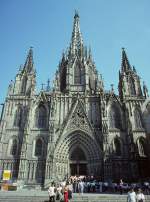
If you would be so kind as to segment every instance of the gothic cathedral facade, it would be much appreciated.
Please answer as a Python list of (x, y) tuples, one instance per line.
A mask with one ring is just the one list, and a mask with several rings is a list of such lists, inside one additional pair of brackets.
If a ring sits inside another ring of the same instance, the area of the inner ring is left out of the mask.
[(32, 47), (29, 51), (25, 64), (18, 72), (15, 78), (15, 81), (10, 83), (4, 105), (2, 110), (0, 126), (0, 170), (11, 170), (13, 179), (24, 181), (25, 184), (47, 185), (49, 181), (54, 180), (59, 181), (71, 175), (91, 175), (99, 177), (102, 180), (117, 180), (121, 178), (127, 181), (147, 179), (150, 175), (148, 171), (150, 170), (150, 101), (146, 85), (141, 86), (140, 79), (135, 68), (130, 65), (125, 49), (122, 49), (122, 56), (121, 67), (119, 74), (118, 95), (114, 93), (113, 85), (110, 91), (105, 91), (102, 78), (98, 73), (92, 57), (91, 50), (84, 46), (80, 30), (78, 13), (75, 13), (73, 27), (71, 42), (69, 47), (62, 57), (55, 75), (54, 84), (52, 88), (48, 85), (46, 89), (42, 89), (38, 94), (35, 90), (36, 84), (36, 73), (33, 63), (33, 52)]

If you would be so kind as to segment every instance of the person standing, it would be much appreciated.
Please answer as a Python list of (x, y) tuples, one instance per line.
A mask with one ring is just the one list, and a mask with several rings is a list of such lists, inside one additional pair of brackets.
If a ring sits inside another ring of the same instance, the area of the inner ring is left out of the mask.
[(120, 179), (119, 187), (120, 191), (121, 196), (123, 192), (123, 181), (124, 180)]
[(133, 188), (128, 192), (127, 198), (127, 202), (136, 202), (136, 195)]
[(137, 202), (145, 202), (145, 198), (144, 194), (143, 194), (141, 189), (138, 189), (137, 195), (136, 196)]
[(63, 198), (62, 191), (62, 186), (60, 184), (57, 186), (56, 195), (56, 200), (60, 200), (60, 202)]
[(49, 202), (55, 202), (55, 188), (54, 183), (52, 183), (48, 190), (49, 196)]
[(80, 180), (78, 185), (79, 193), (80, 195), (80, 192), (83, 196), (84, 188), (84, 182), (81, 180)]
[(72, 199), (73, 186), (71, 182), (69, 182), (68, 187), (68, 198), (69, 200)]
[(64, 202), (69, 202), (68, 199), (68, 188), (67, 184), (64, 188)]

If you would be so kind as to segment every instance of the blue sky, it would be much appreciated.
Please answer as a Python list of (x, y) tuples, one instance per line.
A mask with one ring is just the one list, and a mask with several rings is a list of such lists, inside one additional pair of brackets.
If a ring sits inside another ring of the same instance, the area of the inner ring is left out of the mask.
[(117, 89), (118, 83), (118, 72), (120, 68), (121, 60), (121, 48), (125, 46), (130, 63), (135, 66), (140, 76), (142, 81), (145, 81), (150, 90), (150, 76), (149, 72), (150, 66), (150, 14), (149, 10), (150, 6), (150, 0), (63, 0), (0, 0), (0, 90), (0, 103), (4, 102), (10, 80), (14, 80), (15, 76), (18, 71), (20, 64), (24, 64), (27, 53), (30, 46), (33, 46), (34, 54), (34, 62), (37, 73), (37, 89), (41, 89), (41, 83), (46, 83), (48, 78), (52, 79), (56, 70), (63, 51), (69, 46), (73, 24), (73, 18), (75, 9), (79, 10), (80, 20), (80, 26), (84, 42), (87, 46), (91, 46), (93, 57), (97, 68), (104, 78), (104, 83), (106, 90), (110, 90), (110, 84), (114, 83), (115, 90)]

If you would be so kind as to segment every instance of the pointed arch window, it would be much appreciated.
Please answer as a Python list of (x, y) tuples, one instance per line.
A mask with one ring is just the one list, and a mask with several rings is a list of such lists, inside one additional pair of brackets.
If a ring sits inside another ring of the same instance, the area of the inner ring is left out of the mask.
[(44, 105), (41, 104), (37, 109), (36, 112), (36, 127), (41, 128), (46, 128), (47, 124), (47, 111)]
[(115, 153), (117, 156), (121, 156), (121, 143), (118, 137), (117, 136), (114, 140), (115, 152)]
[(14, 122), (14, 126), (16, 127), (20, 127), (22, 122), (22, 108), (23, 107), (19, 106), (16, 111), (15, 113)]
[(43, 142), (40, 138), (36, 140), (35, 147), (35, 151), (34, 155), (37, 156), (42, 156), (43, 146)]
[(17, 139), (12, 139), (14, 140), (11, 140), (10, 155), (16, 155), (17, 154), (17, 150), (18, 144), (17, 143)]
[(21, 90), (21, 94), (25, 94), (26, 90), (27, 82), (27, 76), (24, 76), (22, 80)]
[(119, 109), (114, 105), (112, 105), (109, 116), (109, 124), (110, 128), (113, 128), (122, 129), (122, 125), (121, 116)]
[(140, 156), (146, 156), (147, 152), (146, 151), (146, 142), (144, 138), (139, 138), (137, 142), (138, 146), (138, 151)]
[(141, 115), (138, 109), (135, 109), (134, 113), (135, 127), (137, 129), (142, 129), (143, 128), (142, 124)]
[(78, 63), (75, 67), (74, 72), (74, 84), (81, 84), (81, 68), (79, 64)]
[(66, 72), (67, 74), (66, 66), (62, 66), (61, 68), (61, 72), (60, 83), (60, 87), (61, 91), (65, 90), (66, 88)]
[(131, 77), (130, 80), (130, 91), (131, 95), (136, 95), (135, 86), (134, 81)]

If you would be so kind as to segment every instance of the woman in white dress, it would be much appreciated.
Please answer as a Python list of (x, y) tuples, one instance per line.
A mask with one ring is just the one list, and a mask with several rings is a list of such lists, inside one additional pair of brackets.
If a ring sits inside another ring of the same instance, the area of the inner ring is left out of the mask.
[(144, 194), (143, 194), (141, 189), (138, 189), (137, 196), (136, 194), (137, 202), (145, 202), (145, 198)]

